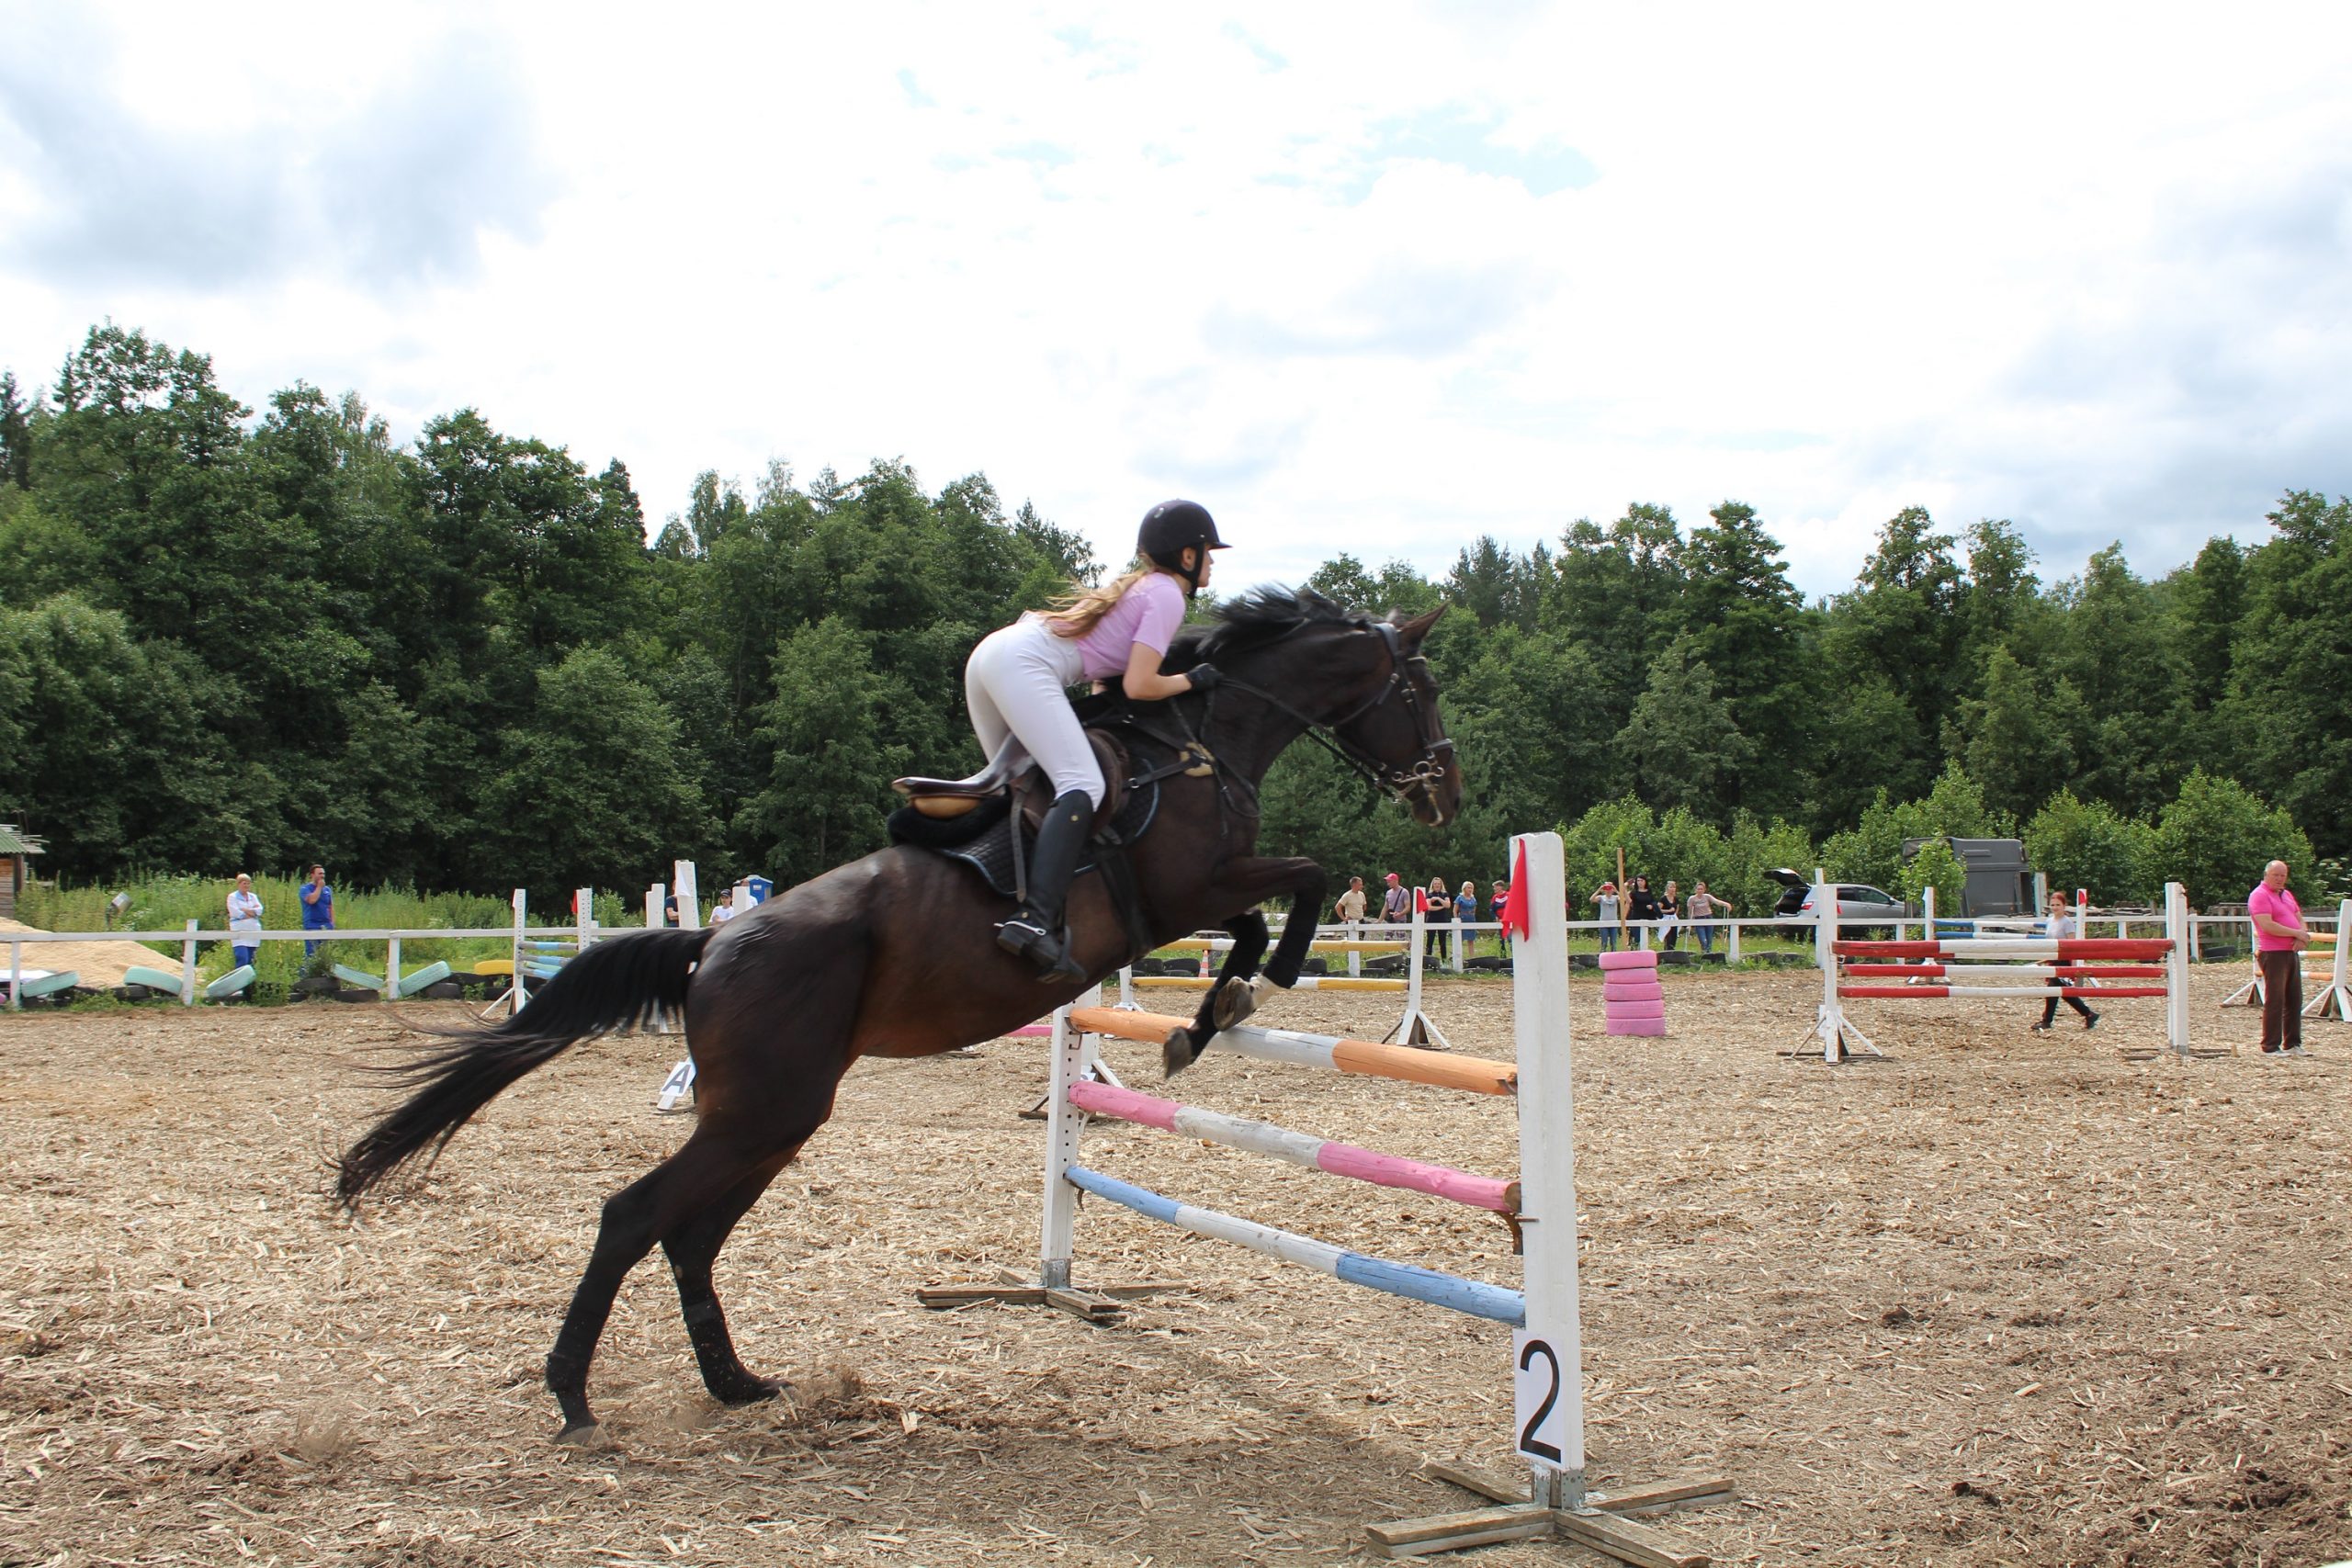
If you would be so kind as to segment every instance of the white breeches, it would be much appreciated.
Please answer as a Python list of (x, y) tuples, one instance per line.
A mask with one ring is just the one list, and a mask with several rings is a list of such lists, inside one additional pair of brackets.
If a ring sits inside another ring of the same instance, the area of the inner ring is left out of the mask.
[(1056, 796), (1080, 789), (1098, 808), (1105, 793), (1104, 781), (1066, 691), (1083, 681), (1082, 655), (1075, 641), (1054, 635), (1042, 620), (1028, 616), (991, 634), (978, 644), (966, 664), (966, 691), (972, 725), (987, 756), (993, 758), (1010, 735), (1050, 778)]

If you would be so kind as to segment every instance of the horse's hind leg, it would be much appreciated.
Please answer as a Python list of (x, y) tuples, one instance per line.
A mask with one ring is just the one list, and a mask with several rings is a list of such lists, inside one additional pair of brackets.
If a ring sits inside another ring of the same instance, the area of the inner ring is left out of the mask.
[(749, 1175), (776, 1156), (773, 1141), (747, 1146), (736, 1138), (713, 1135), (706, 1122), (673, 1157), (605, 1202), (596, 1243), (547, 1362), (546, 1379), (560, 1405), (564, 1424), (559, 1438), (573, 1438), (595, 1425), (585, 1393), (590, 1365), (621, 1282), (659, 1240), (711, 1205), (724, 1201)]
[(710, 1393), (723, 1404), (734, 1406), (775, 1396), (785, 1384), (752, 1373), (739, 1359), (713, 1281), (713, 1266), (732, 1230), (792, 1157), (793, 1150), (769, 1159), (737, 1184), (720, 1201), (685, 1222), (662, 1241), (679, 1293), (683, 1314), (701, 1374)]
[(1224, 927), (1235, 942), (1215, 986), (1206, 997), (1203, 1018), (1218, 1031), (1235, 1027), (1257, 1010), (1257, 997), (1251, 982), (1269, 944), (1270, 931), (1265, 917), (1254, 910), (1235, 917)]

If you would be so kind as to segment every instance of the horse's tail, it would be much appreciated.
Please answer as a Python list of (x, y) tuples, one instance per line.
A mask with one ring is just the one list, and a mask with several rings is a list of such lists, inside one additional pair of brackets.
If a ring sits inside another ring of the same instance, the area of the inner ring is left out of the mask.
[(668, 929), (629, 935), (594, 944), (569, 961), (519, 1010), (493, 1028), (445, 1032), (455, 1043), (390, 1071), (395, 1082), (416, 1091), (362, 1136), (337, 1162), (336, 1194), (346, 1208), (395, 1171), (421, 1158), (428, 1165), (467, 1121), (503, 1089), (582, 1040), (682, 1011), (691, 975), (712, 930)]

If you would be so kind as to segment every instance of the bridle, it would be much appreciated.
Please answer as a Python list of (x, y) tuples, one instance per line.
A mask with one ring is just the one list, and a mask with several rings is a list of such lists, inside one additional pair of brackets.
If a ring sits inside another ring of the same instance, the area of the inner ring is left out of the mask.
[[(1453, 740), (1436, 733), (1438, 719), (1433, 705), (1426, 704), (1406, 671), (1416, 664), (1426, 676), (1429, 668), (1423, 654), (1404, 652), (1397, 628), (1385, 621), (1358, 623), (1380, 634), (1390, 660), (1388, 678), (1368, 696), (1340, 717), (1318, 721), (1271, 693), (1228, 674), (1222, 679), (1218, 689), (1230, 689), (1260, 700), (1300, 724), (1305, 734), (1336, 756), (1372, 785), (1409, 806), (1411, 791), (1431, 791), (1443, 775), (1454, 748)], [(1343, 732), (1354, 722), (1400, 698), (1412, 719), (1419, 753), (1409, 765), (1397, 765), (1374, 756)], [(1216, 693), (1210, 694), (1202, 728), (1208, 729)], [(1285, 637), (1302, 628), (1294, 626)]]

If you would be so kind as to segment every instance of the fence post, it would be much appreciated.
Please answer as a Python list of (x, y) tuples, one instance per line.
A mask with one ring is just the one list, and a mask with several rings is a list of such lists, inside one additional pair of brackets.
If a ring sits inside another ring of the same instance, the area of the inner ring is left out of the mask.
[(528, 998), (526, 970), (526, 958), (524, 945), (527, 901), (526, 889), (517, 888), (512, 893), (511, 905), (513, 915), (511, 998), (510, 1017), (526, 1004)]
[(1736, 918), (1726, 922), (1728, 936), (1726, 954), (1726, 968), (1735, 968), (1741, 963), (1740, 945), (1740, 921)]
[(388, 939), (387, 973), (382, 998), (388, 1001), (397, 999), (401, 997), (401, 940), (396, 933)]
[(21, 1006), (22, 966), (21, 960), (22, 945), (21, 942), (12, 940), (10, 943), (10, 972), (8, 1007), (10, 1010), (19, 1010)]
[(194, 934), (198, 928), (198, 921), (192, 918), (186, 921), (185, 931), (188, 933), (183, 942), (181, 998), (185, 1006), (193, 1007), (196, 998), (197, 944)]

